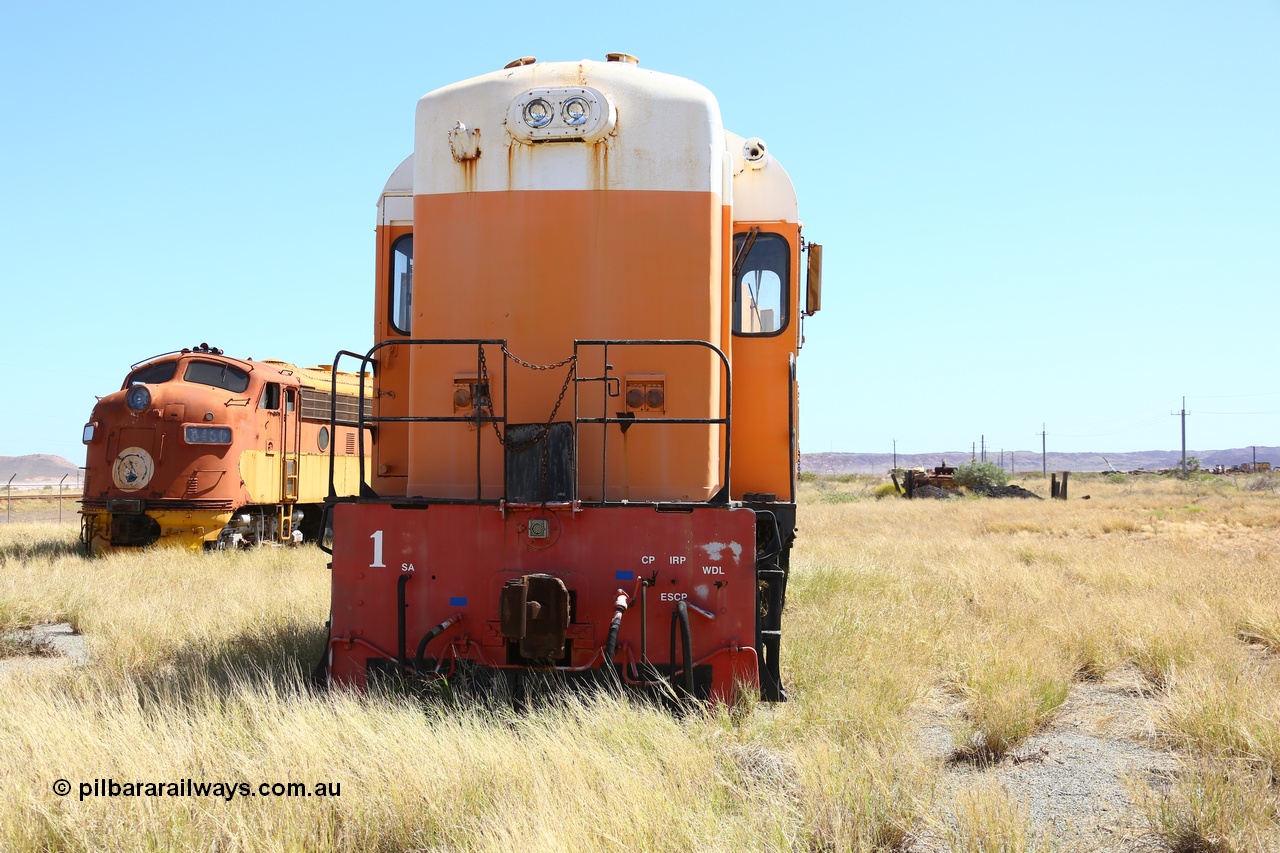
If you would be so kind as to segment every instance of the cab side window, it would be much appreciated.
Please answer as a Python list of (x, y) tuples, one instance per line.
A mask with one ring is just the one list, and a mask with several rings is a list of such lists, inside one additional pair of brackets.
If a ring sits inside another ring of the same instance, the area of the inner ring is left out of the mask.
[(280, 406), (280, 384), (272, 382), (264, 383), (263, 391), (259, 406), (260, 409), (271, 410), (279, 410)]
[(404, 335), (410, 334), (411, 326), (412, 277), (413, 261), (413, 235), (405, 235), (396, 240), (392, 248), (391, 278), (389, 283), (390, 293), (391, 327), (397, 332)]

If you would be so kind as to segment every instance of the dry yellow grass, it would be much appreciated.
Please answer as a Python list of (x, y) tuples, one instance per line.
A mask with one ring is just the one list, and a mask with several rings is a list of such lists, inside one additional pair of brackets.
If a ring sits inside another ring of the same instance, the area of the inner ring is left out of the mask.
[[(322, 553), (309, 549), (213, 555), (161, 552), (88, 561), (76, 551), (74, 526), (12, 524), (0, 530), (0, 628), (67, 620), (84, 633), (92, 662), (86, 667), (43, 667), (0, 674), (0, 848), (20, 850), (317, 849), (390, 850), (838, 850), (905, 849), (923, 832), (961, 850), (1074, 849), (1071, 842), (1036, 835), (1016, 797), (992, 785), (938, 798), (941, 765), (927, 758), (917, 733), (920, 709), (941, 694), (961, 710), (953, 721), (956, 754), (995, 762), (1052, 720), (1074, 682), (1130, 665), (1141, 671), (1158, 704), (1156, 731), (1187, 758), (1175, 786), (1143, 795), (1151, 831), (1183, 849), (1280, 850), (1275, 780), (1280, 776), (1280, 572), (1280, 495), (1225, 483), (1079, 478), (1070, 501), (964, 500), (945, 502), (874, 499), (876, 480), (806, 484), (784, 632), (784, 671), (792, 702), (676, 715), (610, 696), (571, 700), (521, 715), (416, 702), (400, 695), (311, 694), (302, 680), (323, 644), (328, 578)], [(92, 779), (341, 783), (340, 798), (78, 797), (78, 784)], [(73, 783), (69, 797), (50, 790), (59, 777)]]

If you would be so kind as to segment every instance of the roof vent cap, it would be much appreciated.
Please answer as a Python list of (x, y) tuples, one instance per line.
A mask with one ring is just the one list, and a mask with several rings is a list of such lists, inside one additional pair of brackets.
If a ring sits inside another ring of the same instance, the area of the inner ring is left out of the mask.
[(625, 53), (606, 53), (606, 60), (609, 62), (620, 62), (634, 65), (638, 65), (639, 61), (636, 56)]

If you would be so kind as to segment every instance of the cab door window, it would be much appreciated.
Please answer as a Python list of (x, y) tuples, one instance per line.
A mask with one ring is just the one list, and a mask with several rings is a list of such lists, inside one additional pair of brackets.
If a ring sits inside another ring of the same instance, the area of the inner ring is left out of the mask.
[(782, 331), (788, 320), (787, 313), (790, 263), (788, 242), (782, 235), (754, 230), (735, 235), (733, 252), (734, 276), (732, 295), (732, 331), (739, 335), (773, 335)]

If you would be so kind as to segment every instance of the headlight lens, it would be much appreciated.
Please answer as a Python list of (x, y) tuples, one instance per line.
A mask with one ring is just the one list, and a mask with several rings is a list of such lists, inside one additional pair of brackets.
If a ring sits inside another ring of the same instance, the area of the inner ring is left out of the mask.
[(566, 123), (571, 126), (577, 127), (586, 123), (591, 117), (590, 106), (586, 100), (580, 97), (574, 97), (565, 101), (562, 108), (562, 115)]
[(96, 423), (88, 423), (84, 426), (82, 439), (83, 443), (88, 444), (92, 442), (95, 434)]
[(126, 403), (130, 410), (136, 413), (140, 413), (148, 408), (151, 402), (151, 395), (149, 389), (143, 385), (132, 387), (128, 392), (126, 398)]
[(186, 425), (184, 429), (184, 438), (187, 444), (204, 444), (227, 445), (231, 444), (232, 432), (230, 427), (224, 426), (208, 426)]
[(553, 109), (549, 102), (541, 98), (534, 98), (524, 108), (523, 113), (524, 121), (532, 128), (542, 128), (548, 125), (553, 117)]

